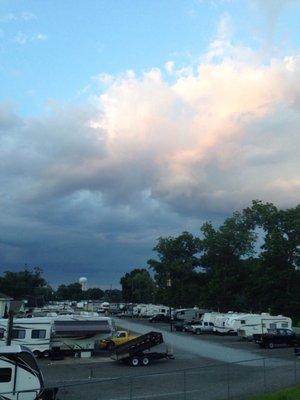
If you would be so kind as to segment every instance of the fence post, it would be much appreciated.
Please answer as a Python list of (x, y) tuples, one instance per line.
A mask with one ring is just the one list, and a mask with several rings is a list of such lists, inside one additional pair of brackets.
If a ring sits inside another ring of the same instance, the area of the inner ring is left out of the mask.
[(264, 389), (264, 393), (266, 393), (266, 365), (265, 358), (263, 358), (263, 375)]
[(183, 373), (183, 382), (184, 396), (184, 400), (186, 400), (186, 370), (184, 370)]
[(231, 364), (227, 363), (226, 375), (227, 383), (227, 399), (229, 400), (230, 398), (230, 373), (229, 369), (230, 365)]

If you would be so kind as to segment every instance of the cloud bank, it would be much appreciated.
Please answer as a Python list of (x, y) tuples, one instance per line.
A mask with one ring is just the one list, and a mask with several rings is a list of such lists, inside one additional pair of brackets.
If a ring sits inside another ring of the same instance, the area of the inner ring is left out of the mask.
[(139, 75), (130, 70), (120, 76), (103, 75), (104, 90), (83, 106), (50, 104), (47, 114), (32, 118), (21, 118), (9, 104), (2, 104), (0, 110), (0, 203), (2, 240), (0, 246), (1, 261), (9, 265), (20, 261), (48, 263), (59, 273), (60, 265), (66, 265), (71, 275), (75, 264), (79, 269), (88, 264), (95, 270), (115, 270), (115, 280), (133, 263), (146, 262), (145, 255), (151, 249), (154, 239), (161, 235), (199, 227), (202, 220), (220, 218), (258, 198), (285, 207), (296, 205), (300, 197), (299, 157), (300, 89), (300, 54), (296, 53), (266, 60), (249, 48), (233, 46), (226, 33), (228, 27), (222, 26), (218, 37), (196, 64), (178, 68), (172, 60), (167, 61), (164, 69), (154, 68)]

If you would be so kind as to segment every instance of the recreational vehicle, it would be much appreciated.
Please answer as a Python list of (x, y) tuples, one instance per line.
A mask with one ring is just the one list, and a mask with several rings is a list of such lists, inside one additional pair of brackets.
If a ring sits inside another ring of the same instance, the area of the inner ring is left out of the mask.
[(233, 329), (232, 325), (235, 319), (239, 317), (244, 314), (238, 313), (229, 312), (227, 313), (218, 315), (215, 319), (214, 328), (214, 332), (216, 333), (223, 334), (227, 334), (236, 333), (236, 330)]
[(236, 331), (239, 337), (244, 338), (251, 339), (253, 334), (262, 334), (266, 333), (270, 330), (281, 328), (288, 329), (292, 329), (292, 322), (291, 318), (280, 315), (276, 316), (272, 316), (266, 312), (261, 314), (245, 314), (237, 318), (232, 321), (232, 329)]
[[(12, 336), (11, 345), (22, 345), (26, 346), (37, 356), (41, 355), (45, 357), (49, 357), (50, 344), (51, 338), (53, 331), (53, 327), (52, 320), (48, 318), (20, 318), (14, 319), (13, 324)], [(8, 319), (0, 319), (0, 346), (4, 346), (6, 344), (8, 323)]]
[(39, 369), (33, 354), (29, 349), (21, 345), (14, 345), (10, 346), (4, 346), (0, 347), (0, 398), (8, 400), (30, 400), (41, 399), (43, 398), (44, 386), (43, 377)]
[(201, 311), (197, 308), (189, 308), (185, 309), (177, 309), (173, 314), (173, 319), (176, 320), (191, 321), (196, 320), (200, 320), (200, 319), (202, 315)]
[(96, 342), (107, 337), (112, 335), (115, 330), (114, 322), (110, 317), (100, 317), (74, 316), (66, 316), (64, 317), (58, 317), (54, 318), (54, 334), (51, 340), (51, 349), (56, 351), (75, 350), (93, 350)]

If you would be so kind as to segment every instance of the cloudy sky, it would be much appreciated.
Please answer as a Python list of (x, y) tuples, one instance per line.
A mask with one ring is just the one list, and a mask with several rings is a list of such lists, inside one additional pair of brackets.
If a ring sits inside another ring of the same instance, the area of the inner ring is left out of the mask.
[(116, 0), (112, 1), (84, 0), (52, 0), (28, 1), (0, 0), (0, 270), (18, 269), (25, 264), (42, 266), (50, 283), (71, 282), (85, 274), (91, 285), (117, 285), (122, 274), (134, 267), (146, 265), (156, 238), (162, 235), (175, 235), (186, 229), (196, 233), (204, 220), (220, 222), (233, 211), (248, 205), (253, 198), (273, 202), (281, 207), (295, 206), (300, 198), (299, 156), (300, 96), (300, 2), (275, 0), (250, 1), (210, 0)]

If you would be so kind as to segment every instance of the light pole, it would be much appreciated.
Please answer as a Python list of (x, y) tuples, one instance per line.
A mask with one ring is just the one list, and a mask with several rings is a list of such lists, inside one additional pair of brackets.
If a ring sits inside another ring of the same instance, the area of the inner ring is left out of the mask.
[(170, 296), (169, 305), (169, 310), (170, 326), (170, 331), (172, 332), (173, 328), (172, 330), (172, 318), (171, 301), (171, 290), (172, 282), (170, 276), (167, 280), (167, 286), (169, 289)]

